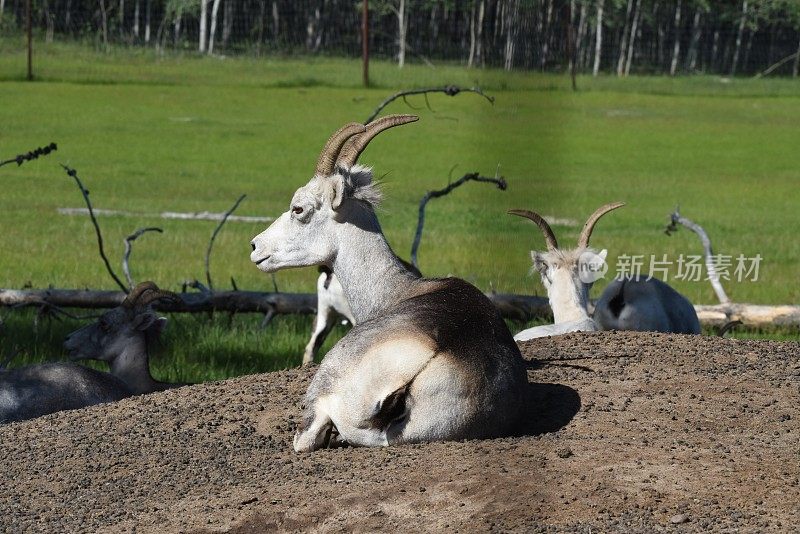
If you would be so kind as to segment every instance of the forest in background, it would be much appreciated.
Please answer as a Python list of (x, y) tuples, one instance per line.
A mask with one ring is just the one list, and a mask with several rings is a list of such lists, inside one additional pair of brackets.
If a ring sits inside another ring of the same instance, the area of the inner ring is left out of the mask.
[[(670, 74), (709, 73), (727, 75), (750, 75), (762, 73), (797, 77), (800, 69), (800, 0), (373, 0), (369, 2), (369, 45), (373, 56), (394, 59), (401, 67), (408, 61), (434, 64), (438, 61), (458, 62), (467, 66), (550, 71), (563, 71), (573, 66), (578, 73), (645, 74)], [(104, 50), (111, 46), (148, 47), (160, 52), (169, 49), (209, 54), (321, 54), (353, 57), (361, 54), (362, 3), (342, 0), (32, 0), (32, 25), (43, 40), (82, 40)], [(0, 0), (0, 34), (24, 31), (26, 24), (26, 0)]]

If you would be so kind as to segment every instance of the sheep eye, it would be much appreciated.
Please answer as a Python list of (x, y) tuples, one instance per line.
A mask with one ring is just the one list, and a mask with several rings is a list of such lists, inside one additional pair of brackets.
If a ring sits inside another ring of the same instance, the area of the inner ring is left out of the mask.
[(302, 207), (298, 206), (295, 206), (292, 208), (292, 212), (297, 215), (303, 214), (304, 210)]

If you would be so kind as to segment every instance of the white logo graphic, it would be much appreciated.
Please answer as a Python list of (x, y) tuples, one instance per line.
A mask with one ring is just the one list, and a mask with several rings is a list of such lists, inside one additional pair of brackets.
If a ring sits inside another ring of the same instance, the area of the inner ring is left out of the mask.
[(608, 266), (606, 262), (607, 250), (604, 249), (598, 253), (590, 251), (586, 251), (580, 255), (578, 263), (578, 274), (581, 282), (589, 284), (604, 278), (608, 270)]

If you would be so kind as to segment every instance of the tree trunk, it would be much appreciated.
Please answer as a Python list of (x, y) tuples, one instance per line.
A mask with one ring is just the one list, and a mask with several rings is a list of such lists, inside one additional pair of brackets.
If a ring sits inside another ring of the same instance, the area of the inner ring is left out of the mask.
[(276, 0), (272, 2), (272, 30), (273, 40), (277, 41), (278, 39), (280, 25), (279, 24), (280, 19), (279, 18), (279, 12), (277, 2)]
[(181, 33), (182, 15), (182, 9), (183, 8), (179, 7), (176, 12), (173, 24), (173, 48), (177, 48), (179, 43)]
[(257, 35), (256, 50), (258, 55), (261, 55), (261, 50), (262, 44), (264, 40), (265, 24), (266, 14), (266, 0), (260, 0), (259, 5), (258, 28)]
[(469, 25), (470, 41), (468, 61), (467, 65), (469, 68), (473, 67), (475, 58), (476, 48), (476, 42), (477, 38), (476, 31), (476, 5), (473, 3), (470, 13)]
[(584, 44), (586, 39), (587, 29), (587, 5), (585, 2), (581, 2), (581, 6), (578, 25), (578, 33), (576, 41), (577, 43), (577, 50), (576, 55), (579, 67), (584, 70), (586, 64), (586, 51), (587, 47)]
[(695, 13), (692, 25), (692, 35), (689, 48), (687, 54), (687, 69), (691, 74), (695, 70), (697, 62), (698, 50), (702, 29), (700, 25), (701, 13), (700, 6), (695, 11)]
[(438, 33), (439, 29), (438, 18), (438, 10), (439, 6), (438, 3), (434, 3), (430, 14), (429, 34), (430, 32), (429, 47), (431, 48), (435, 47), (438, 40)]
[(224, 18), (223, 23), (222, 46), (227, 47), (232, 33), (233, 23), (234, 23), (236, 2), (225, 2)]
[(199, 33), (199, 40), (198, 51), (201, 53), (205, 53), (208, 39), (207, 32), (207, 14), (208, 0), (200, 0), (200, 10)]
[(104, 47), (107, 52), (108, 50), (108, 21), (107, 12), (105, 4), (105, 0), (100, 0), (101, 21), (103, 42)]
[(576, 76), (576, 64), (577, 60), (575, 28), (574, 23), (575, 1), (571, 0), (565, 4), (566, 13), (564, 15), (564, 23), (567, 27), (566, 36), (567, 41), (566, 46), (566, 50), (568, 57), (568, 63), (567, 67), (571, 80), (572, 90), (577, 91)]
[(151, 4), (150, 0), (146, 0), (146, 4), (145, 7), (146, 11), (145, 16), (145, 32), (144, 36), (145, 44), (149, 44), (151, 36)]
[(485, 0), (480, 0), (478, 13), (477, 28), (476, 51), (476, 60), (482, 67), (485, 64), (483, 48), (483, 31), (485, 12)]
[[(71, 21), (71, 0), (67, 0), (65, 7), (65, 29), (68, 33), (70, 31)], [(3, 10), (3, 5), (6, 0), (0, 0), (0, 17), (2, 16)]]
[(504, 69), (509, 71), (513, 68), (513, 64), (515, 51), (516, 27), (516, 22), (519, 0), (510, 0), (505, 10), (506, 20), (503, 22), (506, 27), (506, 41), (504, 53)]
[(634, 12), (632, 26), (630, 35), (626, 60), (624, 71), (624, 76), (628, 77), (630, 70), (633, 56), (635, 48), (635, 44), (641, 12), (641, 4), (642, 0), (637, 0)]
[[(540, 62), (540, 67), (543, 72), (545, 70), (549, 52), (549, 47), (553, 6), (553, 0), (547, 0), (547, 5), (546, 14), (544, 22), (543, 35), (543, 41)], [(518, 6), (518, 0), (515, 0), (514, 18), (515, 20)], [(516, 26), (514, 21), (510, 21), (513, 26)]]
[(755, 31), (751, 29), (748, 33), (747, 43), (745, 47), (745, 51), (742, 63), (742, 70), (745, 72), (749, 63), (750, 53), (752, 46)]
[(602, 29), (604, 6), (605, 0), (598, 0), (597, 9), (597, 21), (596, 25), (595, 48), (593, 71), (593, 76), (597, 76), (599, 71), (602, 49)]
[(731, 66), (730, 73), (731, 77), (735, 75), (741, 47), (741, 44), (745, 27), (748, 7), (748, 0), (743, 0), (742, 5), (742, 12), (739, 23)]
[(649, 55), (650, 60), (660, 71), (663, 65), (658, 57), (660, 52), (659, 48), (661, 45), (661, 17), (659, 16), (660, 10), (660, 2), (654, 0), (651, 17), (653, 28), (650, 32), (653, 36), (650, 46)]
[(396, 13), (398, 22), (398, 67), (403, 68), (405, 63), (406, 45), (406, 29), (407, 22), (405, 6), (405, 0), (400, 0), (398, 8)]
[(0, 0), (0, 17), (1, 19), (4, 12), (5, 0)]
[(620, 41), (619, 50), (618, 61), (616, 70), (617, 76), (622, 76), (624, 69), (625, 53), (626, 53), (631, 14), (634, 2), (634, 0), (628, 0), (627, 5), (624, 24), (622, 34)]
[(721, 72), (721, 69), (717, 63), (719, 52), (719, 41), (720, 33), (718, 28), (714, 33), (712, 42), (712, 46), (710, 63), (712, 69), (716, 69), (717, 72)]
[(797, 78), (800, 73), (800, 38), (798, 41), (798, 46), (793, 65), (793, 69), (792, 74), (793, 78)]
[(505, 2), (497, 1), (496, 5), (494, 21), (494, 28), (492, 36), (492, 44), (493, 48), (496, 45), (499, 34), (500, 35), (504, 32), (505, 12)]
[(54, 15), (50, 11), (49, 1), (45, 0), (42, 7), (43, 9), (46, 27), (46, 39), (45, 39), (47, 43), (52, 43), (54, 34)]
[(316, 30), (319, 26), (321, 15), (320, 9), (318, 6), (313, 10), (313, 14), (309, 15), (306, 28), (306, 49), (310, 51), (315, 51), (316, 49), (315, 44), (319, 42), (316, 37)]
[(136, 0), (134, 6), (134, 14), (133, 33), (134, 39), (138, 41), (140, 34), (140, 0)]
[(119, 8), (118, 19), (119, 31), (120, 37), (124, 37), (124, 24), (125, 4), (124, 0), (119, 0)]
[(214, 44), (217, 24), (217, 20), (219, 8), (221, 0), (214, 0), (212, 7), (209, 35), (208, 54), (212, 56), (214, 49)]
[(676, 6), (674, 22), (674, 31), (675, 35), (672, 59), (670, 70), (670, 76), (674, 76), (676, 74), (678, 62), (680, 54), (681, 20), (681, 8), (682, 0), (678, 0)]

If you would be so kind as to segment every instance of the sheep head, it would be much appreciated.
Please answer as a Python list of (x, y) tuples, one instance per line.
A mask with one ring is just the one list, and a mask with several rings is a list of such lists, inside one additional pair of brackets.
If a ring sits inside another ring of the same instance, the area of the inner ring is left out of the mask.
[(152, 282), (143, 282), (135, 287), (119, 306), (102, 314), (98, 320), (75, 331), (68, 335), (64, 343), (64, 347), (72, 360), (92, 359), (105, 361), (111, 363), (128, 347), (135, 343), (147, 342), (148, 336), (154, 338), (160, 335), (166, 325), (167, 319), (156, 314), (152, 309), (152, 304), (160, 299), (175, 300), (179, 298), (175, 293), (161, 290)]
[(554, 303), (570, 303), (585, 309), (588, 301), (588, 294), (594, 282), (603, 272), (608, 250), (604, 249), (599, 252), (589, 247), (590, 237), (597, 222), (605, 214), (624, 205), (621, 201), (604, 205), (596, 210), (587, 220), (578, 239), (577, 247), (573, 249), (560, 249), (555, 234), (545, 219), (537, 213), (526, 210), (511, 210), (507, 213), (530, 219), (538, 226), (545, 239), (547, 251), (530, 251), (534, 271), (539, 273), (553, 308), (556, 323), (573, 319), (573, 317), (559, 317), (559, 309), (574, 309), (574, 306), (559, 306)]
[(337, 228), (343, 224), (353, 224), (370, 231), (380, 231), (373, 209), (381, 200), (380, 191), (374, 182), (371, 169), (356, 163), (359, 156), (371, 140), (384, 130), (416, 121), (419, 117), (408, 115), (390, 115), (377, 120), (365, 126), (357, 123), (347, 124), (332, 135), (320, 154), (314, 176), (307, 184), (296, 191), (290, 203), (289, 210), (276, 219), (270, 226), (251, 241), (251, 259), (261, 271), (272, 272), (285, 268), (331, 264), (339, 247)]

